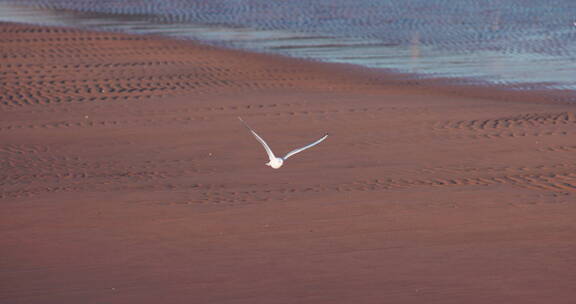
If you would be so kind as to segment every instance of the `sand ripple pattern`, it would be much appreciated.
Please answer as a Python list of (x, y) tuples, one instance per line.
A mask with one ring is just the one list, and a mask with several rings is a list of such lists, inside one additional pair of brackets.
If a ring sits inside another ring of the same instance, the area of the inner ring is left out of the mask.
[[(285, 65), (279, 68), (286, 73), (279, 74), (278, 68), (261, 66), (249, 79), (240, 66), (240, 62), (207, 56), (201, 60), (194, 59), (189, 45), (173, 41), (163, 40), (153, 40), (143, 37), (129, 36), (105, 33), (96, 33), (79, 35), (77, 30), (18, 26), (3, 26), (0, 33), (2, 47), (0, 67), (0, 84), (3, 88), (0, 98), (0, 107), (5, 110), (23, 107), (40, 107), (50, 105), (93, 103), (121, 102), (190, 94), (205, 94), (233, 88), (239, 92), (257, 90), (290, 88), (296, 83), (304, 83), (309, 80), (305, 65), (293, 66)], [(207, 55), (211, 48), (197, 47), (195, 51), (203, 50)]]
[[(13, 201), (91, 192), (159, 194), (168, 195), (171, 199), (136, 201), (142, 203), (205, 208), (319, 199), (324, 200), (347, 196), (351, 202), (365, 195), (384, 198), (391, 194), (478, 191), (489, 195), (501, 189), (561, 198), (556, 201), (566, 202), (576, 194), (575, 138), (576, 134), (576, 111), (572, 105), (511, 102), (504, 101), (495, 108), (492, 100), (463, 101), (459, 94), (442, 94), (434, 106), (421, 101), (435, 93), (426, 91), (419, 95), (417, 86), (406, 84), (403, 90), (371, 74), (364, 77), (308, 63), (234, 52), (180, 42), (109, 33), (89, 33), (77, 30), (6, 24), (0, 27), (2, 90), (0, 94), (0, 160), (0, 199)], [(262, 152), (237, 124), (236, 116), (246, 117), (279, 150), (309, 140), (306, 135), (318, 130), (329, 130), (334, 136), (316, 151), (302, 156), (274, 176), (264, 164)]]

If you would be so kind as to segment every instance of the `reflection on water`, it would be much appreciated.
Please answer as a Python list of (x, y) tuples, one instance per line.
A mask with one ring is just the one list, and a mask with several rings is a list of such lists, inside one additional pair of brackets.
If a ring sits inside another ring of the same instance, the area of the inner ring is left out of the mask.
[[(154, 14), (145, 7), (137, 9), (126, 4), (119, 4), (117, 11), (104, 13), (98, 12), (83, 12), (11, 5), (5, 0), (0, 0), (0, 21), (19, 22), (49, 25), (69, 26), (108, 31), (119, 31), (140, 34), (154, 34), (179, 38), (192, 39), (218, 45), (330, 62), (347, 63), (417, 74), (421, 77), (448, 77), (462, 79), (471, 82), (513, 86), (519, 89), (543, 88), (576, 90), (576, 39), (566, 41), (562, 39), (576, 38), (576, 26), (569, 22), (567, 26), (550, 27), (550, 31), (527, 25), (527, 29), (518, 28), (518, 23), (540, 22), (532, 15), (513, 23), (504, 22), (504, 13), (500, 9), (479, 10), (486, 25), (484, 29), (466, 29), (466, 16), (451, 16), (457, 19), (447, 21), (436, 18), (433, 14), (439, 7), (427, 6), (428, 15), (417, 15), (430, 20), (415, 20), (406, 16), (407, 21), (401, 18), (377, 20), (368, 13), (365, 25), (352, 24), (349, 30), (337, 22), (350, 22), (343, 10), (333, 9), (325, 22), (316, 21), (312, 26), (306, 15), (286, 17), (270, 7), (267, 15), (254, 15), (263, 11), (261, 7), (237, 9), (232, 3), (242, 3), (247, 1), (196, 1), (207, 5), (195, 12), (199, 17), (195, 19), (187, 15)], [(441, 29), (449, 29), (460, 22), (463, 28), (451, 33), (441, 33)], [(167, 7), (155, 1), (147, 2), (151, 8)], [(423, 27), (420, 23), (431, 24), (438, 23), (437, 27)], [(223, 22), (222, 17), (227, 17), (235, 24)], [(251, 24), (246, 19), (251, 16), (256, 20)], [(505, 37), (514, 37), (515, 41), (505, 41)], [(181, 3), (176, 0), (162, 3)], [(522, 34), (510, 35), (513, 30)], [(272, 22), (276, 16), (282, 21)], [(442, 22), (449, 23), (450, 27), (443, 26)], [(81, 5), (84, 0), (73, 2)], [(331, 23), (333, 30), (326, 30)], [(28, 0), (28, 2), (50, 2)], [(214, 3), (226, 4), (218, 7)]]

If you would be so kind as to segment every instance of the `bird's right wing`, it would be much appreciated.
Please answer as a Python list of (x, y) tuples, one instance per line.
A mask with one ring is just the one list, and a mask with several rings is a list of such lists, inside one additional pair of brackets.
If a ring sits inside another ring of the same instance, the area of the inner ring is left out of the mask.
[(326, 133), (323, 137), (316, 141), (308, 145), (291, 151), (285, 155), (283, 159), (285, 160), (291, 156), (295, 154), (305, 150), (314, 146), (325, 140), (328, 136), (328, 133)]
[(276, 159), (276, 157), (266, 142), (241, 118), (239, 116), (238, 118), (244, 125), (254, 136), (261, 144), (265, 149), (267, 153), (270, 160), (271, 161), (275, 159)]

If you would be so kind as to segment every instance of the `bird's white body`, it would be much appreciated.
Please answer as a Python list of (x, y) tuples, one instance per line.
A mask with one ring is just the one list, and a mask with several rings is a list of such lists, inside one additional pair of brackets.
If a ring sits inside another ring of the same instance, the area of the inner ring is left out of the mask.
[(249, 127), (247, 123), (243, 121), (239, 116), (239, 119), (261, 144), (265, 149), (269, 158), (269, 162), (265, 164), (274, 169), (278, 169), (283, 166), (285, 160), (291, 156), (314, 146), (326, 139), (329, 135), (327, 133), (320, 139), (304, 147), (293, 150), (288, 153), (283, 157), (276, 157), (268, 145), (253, 129)]
[(271, 160), (267, 163), (265, 164), (267, 165), (274, 169), (278, 169), (283, 166), (284, 160), (281, 158), (276, 157), (275, 159)]

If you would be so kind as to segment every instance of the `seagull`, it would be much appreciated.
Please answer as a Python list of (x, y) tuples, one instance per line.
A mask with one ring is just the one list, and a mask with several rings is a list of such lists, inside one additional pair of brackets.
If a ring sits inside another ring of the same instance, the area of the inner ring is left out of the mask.
[(268, 155), (270, 161), (266, 165), (271, 167), (274, 169), (278, 169), (283, 166), (284, 161), (295, 154), (296, 154), (314, 146), (325, 140), (328, 136), (327, 132), (323, 137), (316, 141), (306, 146), (293, 150), (289, 152), (283, 157), (276, 157), (269, 146), (242, 118), (238, 117), (238, 118), (244, 125), (254, 136), (262, 145), (266, 151)]

